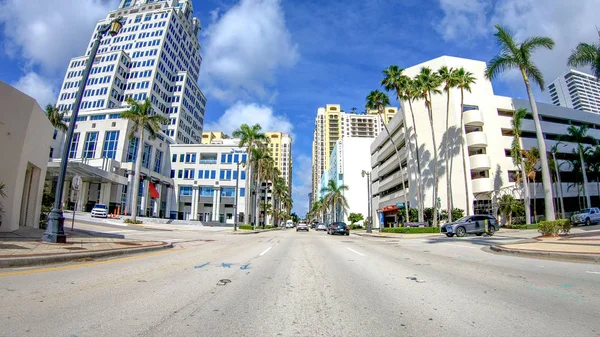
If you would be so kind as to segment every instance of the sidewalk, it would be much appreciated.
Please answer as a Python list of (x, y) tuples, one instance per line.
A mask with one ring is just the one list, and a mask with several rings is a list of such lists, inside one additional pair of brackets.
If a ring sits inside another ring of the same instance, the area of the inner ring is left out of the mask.
[(380, 233), (374, 230), (372, 233), (367, 233), (364, 231), (360, 231), (352, 230), (351, 233), (352, 234), (365, 237), (388, 238), (405, 239), (415, 239), (419, 238), (438, 237), (442, 235), (439, 233), (417, 233), (413, 234), (395, 233)]
[(583, 262), (596, 262), (600, 263), (600, 231), (596, 230), (585, 232), (578, 231), (575, 233), (564, 236), (552, 237), (539, 237), (519, 243), (494, 246), (490, 247), (493, 251), (532, 257), (582, 261)]
[(66, 231), (67, 237), (67, 244), (42, 243), (40, 239), (44, 230), (29, 228), (22, 228), (14, 232), (0, 233), (0, 268), (28, 266), (70, 261), (75, 260), (88, 260), (96, 258), (113, 256), (137, 253), (160, 249), (172, 248), (172, 245), (164, 242), (131, 240), (99, 235), (91, 235), (83, 231)]

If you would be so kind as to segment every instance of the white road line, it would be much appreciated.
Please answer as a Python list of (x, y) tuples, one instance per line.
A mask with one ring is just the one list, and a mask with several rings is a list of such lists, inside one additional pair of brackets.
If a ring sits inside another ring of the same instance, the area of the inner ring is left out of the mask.
[(444, 243), (442, 244), (448, 245), (460, 247), (473, 249), (477, 249), (478, 247), (469, 246), (463, 245), (454, 244), (450, 243)]
[(259, 254), (259, 256), (261, 256), (265, 255), (268, 251), (272, 249), (272, 246), (268, 248), (264, 251)]
[(357, 251), (352, 249), (353, 248), (346, 247), (347, 249), (361, 256), (365, 256), (365, 255)]
[(586, 271), (586, 273), (595, 274), (600, 274), (600, 272), (594, 271)]

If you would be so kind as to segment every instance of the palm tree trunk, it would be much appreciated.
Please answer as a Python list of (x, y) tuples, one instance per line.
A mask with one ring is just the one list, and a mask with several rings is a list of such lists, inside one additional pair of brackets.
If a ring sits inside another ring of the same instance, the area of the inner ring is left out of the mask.
[(521, 172), (523, 179), (524, 200), (526, 223), (527, 225), (531, 224), (531, 217), (530, 200), (529, 185), (527, 175), (525, 174), (524, 163), (521, 163)]
[(463, 126), (464, 120), (464, 90), (465, 89), (461, 88), (461, 108), (460, 129), (461, 149), (463, 165), (465, 197), (465, 203), (466, 211), (465, 215), (470, 215), (471, 213), (470, 200), (469, 202), (468, 175), (467, 164), (465, 146), (465, 139), (464, 137), (465, 133), (464, 124)]
[(267, 210), (267, 194), (269, 189), (268, 188), (268, 179), (266, 182), (264, 197), (264, 213), (263, 217), (264, 217), (263, 225), (263, 229), (265, 229), (267, 224), (268, 217)]
[(583, 151), (580, 144), (579, 147), (579, 152), (580, 160), (582, 168), (583, 184), (583, 190), (585, 198), (586, 204), (585, 208), (586, 207), (591, 207), (591, 202), (590, 197), (587, 186), (588, 182), (587, 173), (585, 168), (585, 164), (583, 155)]
[(533, 205), (534, 219), (534, 223), (537, 223), (537, 206), (536, 208), (537, 200), (537, 184), (534, 176), (533, 185), (534, 189), (533, 194)]
[(417, 182), (417, 188), (418, 218), (419, 223), (424, 221), (423, 192), (422, 184), (420, 158), (419, 149), (419, 145), (416, 130), (416, 124), (411, 100), (409, 98), (408, 102), (412, 120), (413, 126), (413, 132), (415, 140), (415, 150), (417, 166), (417, 172), (416, 176)]
[(433, 216), (432, 223), (434, 227), (437, 227), (438, 223), (437, 215), (438, 217), (437, 203), (438, 177), (438, 159), (436, 142), (435, 138), (434, 123), (433, 118), (431, 96), (431, 92), (428, 92), (429, 100), (428, 108), (432, 139), (433, 144), (434, 166), (434, 173), (433, 196), (433, 205), (432, 203), (433, 211)]
[(450, 141), (449, 132), (449, 117), (450, 97), (450, 93), (448, 89), (447, 94), (447, 107), (445, 124), (446, 136), (445, 155), (445, 159), (447, 191), (447, 206), (448, 222), (452, 222), (452, 196), (451, 177), (451, 173), (449, 165), (449, 139)]
[(555, 220), (555, 216), (553, 204), (550, 178), (548, 161), (546, 147), (542, 131), (537, 107), (527, 75), (523, 69), (521, 69), (522, 74), (526, 87), (532, 110), (538, 147), (540, 154), (542, 177), (542, 182), (544, 193), (545, 220), (550, 221)]
[(561, 218), (565, 219), (565, 215), (564, 204), (562, 194), (562, 186), (560, 178), (559, 166), (556, 159), (555, 152), (552, 152), (553, 158), (556, 177), (556, 193), (558, 197), (558, 201), (560, 204), (561, 214)]
[(260, 206), (259, 202), (260, 180), (260, 172), (258, 168), (256, 169), (257, 177), (255, 195), (254, 200), (255, 198), (255, 213), (254, 220), (255, 218), (254, 225), (254, 229), (256, 229), (257, 225), (257, 224), (260, 220)]
[(132, 200), (131, 213), (132, 219), (135, 223), (137, 217), (138, 209), (137, 205), (138, 201), (139, 185), (139, 181), (141, 170), (144, 143), (143, 138), (144, 140), (144, 129), (142, 126), (140, 132), (140, 137), (138, 143), (138, 147), (136, 156), (135, 175), (133, 182)]

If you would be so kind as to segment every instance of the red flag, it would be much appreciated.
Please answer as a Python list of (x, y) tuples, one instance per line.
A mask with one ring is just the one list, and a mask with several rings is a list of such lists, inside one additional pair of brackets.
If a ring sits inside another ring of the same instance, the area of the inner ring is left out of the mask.
[(154, 183), (150, 182), (149, 185), (149, 193), (151, 198), (155, 198), (156, 199), (160, 197), (159, 193), (155, 187)]

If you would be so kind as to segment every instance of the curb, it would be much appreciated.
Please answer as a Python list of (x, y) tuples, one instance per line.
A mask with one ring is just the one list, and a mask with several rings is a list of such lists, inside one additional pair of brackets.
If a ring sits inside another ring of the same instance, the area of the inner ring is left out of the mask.
[(233, 235), (244, 235), (255, 234), (272, 231), (277, 230), (281, 230), (284, 228), (280, 227), (276, 227), (278, 228), (274, 228), (262, 230), (242, 230), (238, 229), (237, 231), (232, 231), (234, 230), (229, 231), (228, 234)]
[(531, 250), (511, 249), (505, 248), (501, 246), (490, 246), (489, 248), (494, 252), (505, 254), (516, 255), (524, 257), (546, 259), (556, 260), (569, 261), (592, 263), (600, 263), (600, 254), (588, 254), (570, 253), (547, 251), (535, 251)]
[(97, 258), (110, 257), (142, 253), (157, 250), (173, 248), (173, 244), (164, 242), (162, 244), (150, 246), (134, 248), (130, 248), (81, 253), (67, 253), (59, 255), (53, 255), (29, 257), (0, 258), (0, 268), (22, 267), (29, 266), (34, 266), (64, 262), (69, 262), (76, 259), (85, 258)]
[[(414, 239), (419, 238), (436, 237), (440, 235), (438, 234), (433, 233), (429, 234), (409, 234), (387, 235), (376, 235), (365, 233), (354, 233), (355, 235), (367, 237), (380, 238), (387, 238), (408, 239)], [(416, 235), (412, 237), (408, 237), (406, 236), (411, 236)]]

